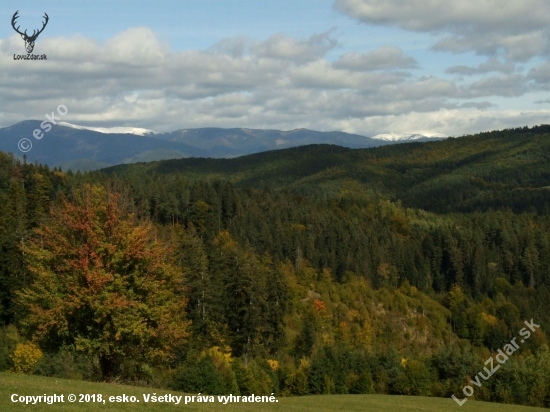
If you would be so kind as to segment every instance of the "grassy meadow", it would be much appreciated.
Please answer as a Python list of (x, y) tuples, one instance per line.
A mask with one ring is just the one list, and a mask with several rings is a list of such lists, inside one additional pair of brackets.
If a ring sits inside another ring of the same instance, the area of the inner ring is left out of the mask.
[[(445, 412), (449, 411), (474, 412), (531, 412), (547, 410), (542, 408), (469, 401), (460, 408), (452, 399), (379, 395), (334, 395), (279, 398), (278, 403), (268, 404), (255, 403), (247, 405), (239, 404), (230, 404), (224, 405), (216, 402), (212, 404), (190, 403), (184, 406), (183, 402), (178, 405), (153, 403), (144, 403), (142, 394), (154, 394), (161, 395), (171, 393), (177, 395), (183, 395), (182, 393), (138, 387), (100, 383), (96, 383), (4, 373), (0, 373), (0, 411), (34, 411), (38, 412), (61, 411), (170, 411), (180, 407), (190, 411), (312, 411), (321, 412), (325, 411), (398, 412)], [(70, 403), (66, 401), (69, 394), (102, 394), (104, 398), (125, 394), (139, 399), (140, 403)], [(65, 394), (65, 403), (27, 405), (10, 402), (10, 396), (15, 393), (21, 395)]]

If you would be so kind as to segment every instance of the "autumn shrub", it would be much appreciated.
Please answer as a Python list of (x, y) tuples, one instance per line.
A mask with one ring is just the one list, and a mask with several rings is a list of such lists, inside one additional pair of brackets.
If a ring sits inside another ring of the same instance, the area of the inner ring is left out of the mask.
[(31, 374), (37, 362), (42, 358), (43, 354), (39, 347), (35, 343), (31, 342), (25, 343), (19, 343), (16, 345), (15, 350), (11, 357), (13, 362), (12, 371), (16, 373)]

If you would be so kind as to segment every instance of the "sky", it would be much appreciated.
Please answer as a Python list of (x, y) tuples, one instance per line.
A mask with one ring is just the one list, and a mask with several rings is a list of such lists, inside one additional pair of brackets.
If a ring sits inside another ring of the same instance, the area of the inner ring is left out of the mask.
[[(369, 136), (384, 133), (415, 133), (452, 136), (550, 122), (550, 2), (543, 0), (188, 0), (173, 1), (105, 0), (3, 1), (0, 7), (0, 96), (0, 127), (6, 127), (23, 120), (44, 118), (62, 104), (69, 109), (62, 121), (86, 126), (105, 127), (140, 127), (162, 132), (201, 127), (337, 130)], [(40, 29), (45, 11), (50, 18), (47, 26), (37, 39), (33, 54), (47, 54), (47, 61), (14, 60), (14, 54), (25, 54), (24, 42), (11, 26), (12, 15), (18, 10), (20, 30)]]

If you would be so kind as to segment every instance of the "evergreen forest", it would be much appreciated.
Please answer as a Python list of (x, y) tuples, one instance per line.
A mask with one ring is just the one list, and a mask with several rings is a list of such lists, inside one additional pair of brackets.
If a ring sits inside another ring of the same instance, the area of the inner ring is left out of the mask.
[[(15, 159), (12, 155), (0, 153), (0, 370), (74, 379), (116, 382), (176, 389), (191, 393), (293, 396), (313, 394), (390, 394), (465, 398), (463, 387), (473, 385), (472, 399), (550, 408), (550, 125), (496, 131), (432, 142), (400, 144), (366, 149), (348, 149), (331, 145), (311, 145), (228, 159), (193, 158), (116, 166), (94, 172), (76, 173)], [(491, 374), (485, 361), (501, 352), (516, 337), (519, 348)], [(539, 325), (530, 330), (525, 321)]]

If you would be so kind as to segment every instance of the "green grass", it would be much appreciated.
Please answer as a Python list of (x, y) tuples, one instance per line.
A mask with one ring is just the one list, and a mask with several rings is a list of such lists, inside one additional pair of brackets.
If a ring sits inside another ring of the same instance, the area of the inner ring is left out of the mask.
[[(160, 395), (170, 393), (181, 396), (182, 393), (146, 388), (100, 383), (93, 383), (60, 379), (18, 375), (9, 373), (0, 373), (0, 411), (34, 411), (38, 412), (69, 411), (172, 411), (180, 408), (191, 411), (310, 411), (321, 412), (325, 411), (398, 412), (444, 412), (448, 411), (475, 412), (524, 412), (547, 411), (547, 409), (469, 401), (461, 408), (451, 399), (375, 395), (345, 395), (315, 396), (288, 398), (278, 398), (279, 403), (267, 404), (258, 403), (250, 404), (229, 404), (225, 405), (218, 403), (208, 404), (190, 403), (186, 405), (182, 403), (178, 405), (153, 403), (146, 404), (143, 400), (143, 394), (155, 394)], [(70, 394), (102, 394), (104, 398), (121, 395), (136, 396), (140, 403), (80, 403), (69, 403), (66, 398)], [(10, 402), (10, 396), (15, 393), (20, 395), (35, 396), (46, 394), (65, 394), (65, 403), (27, 405)]]

